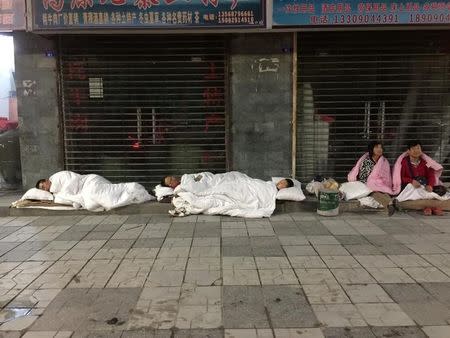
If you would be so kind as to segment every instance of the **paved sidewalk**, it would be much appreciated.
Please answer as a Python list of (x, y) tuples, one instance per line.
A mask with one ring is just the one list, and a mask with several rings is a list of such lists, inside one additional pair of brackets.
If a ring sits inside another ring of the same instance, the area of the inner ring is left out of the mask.
[(398, 213), (389, 219), (380, 213), (360, 214), (348, 213), (332, 218), (321, 217), (312, 212), (276, 214), (273, 218), (256, 220), (213, 216), (193, 216), (173, 219), (166, 215), (85, 215), (0, 218), (0, 302), (3, 308), (0, 314), (0, 337), (233, 337), (237, 338), (270, 337), (450, 337), (450, 216), (425, 218), (418, 213)]

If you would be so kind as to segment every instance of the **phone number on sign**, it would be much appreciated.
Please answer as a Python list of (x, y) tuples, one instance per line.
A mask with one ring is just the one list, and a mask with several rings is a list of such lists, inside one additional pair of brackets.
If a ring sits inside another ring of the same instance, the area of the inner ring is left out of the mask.
[(372, 14), (370, 15), (332, 15), (310, 16), (310, 24), (317, 25), (336, 25), (359, 24), (395, 24), (404, 23), (402, 24), (411, 23), (450, 23), (450, 14), (410, 14), (408, 22), (400, 22), (398, 14), (382, 14), (380, 15)]

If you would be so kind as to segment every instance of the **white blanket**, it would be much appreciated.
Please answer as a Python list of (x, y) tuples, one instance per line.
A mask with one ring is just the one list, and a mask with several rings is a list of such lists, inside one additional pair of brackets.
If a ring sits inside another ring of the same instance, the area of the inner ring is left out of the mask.
[(448, 193), (442, 196), (440, 196), (434, 192), (430, 192), (426, 191), (424, 187), (422, 186), (418, 188), (414, 188), (413, 184), (408, 184), (403, 190), (396, 198), (399, 202), (401, 202), (411, 200), (428, 200), (432, 199), (441, 200), (446, 200), (450, 199), (450, 194)]
[(187, 174), (182, 176), (181, 183), (175, 190), (175, 197), (172, 202), (177, 209), (185, 215), (190, 214), (227, 215), (232, 216), (253, 218), (268, 217), (273, 213), (276, 205), (276, 198), (277, 190), (274, 183), (251, 178), (242, 173), (236, 172), (230, 172), (222, 174), (214, 174), (207, 172), (203, 172), (198, 174)]
[(69, 171), (62, 171), (53, 175), (49, 178), (52, 184), (50, 190), (55, 196), (55, 203), (68, 204), (76, 208), (83, 208), (92, 211), (100, 211), (109, 210), (131, 204), (140, 203), (154, 199), (146, 190), (143, 186), (135, 182), (129, 183), (125, 183), (113, 184), (103, 177), (96, 174), (82, 175)]

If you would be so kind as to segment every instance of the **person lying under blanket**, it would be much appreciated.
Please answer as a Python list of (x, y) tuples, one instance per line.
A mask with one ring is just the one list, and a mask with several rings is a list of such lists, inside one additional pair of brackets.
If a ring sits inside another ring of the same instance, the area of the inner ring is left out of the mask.
[(273, 178), (272, 181), (266, 182), (259, 179), (252, 178), (240, 172), (229, 172), (221, 174), (214, 174), (207, 172), (192, 174), (186, 174), (181, 177), (171, 176), (166, 176), (161, 182), (162, 186), (174, 188), (174, 197), (172, 200), (175, 209), (168, 212), (174, 216), (183, 216), (191, 214), (226, 215), (233, 216), (254, 218), (265, 217), (269, 217), (275, 209), (277, 199), (282, 191), (291, 192), (297, 194), (297, 201), (303, 200), (304, 196), (301, 190), (300, 182), (291, 179), (283, 178)]
[(82, 208), (93, 211), (98, 211), (109, 210), (127, 205), (140, 203), (154, 199), (154, 197), (148, 193), (144, 187), (137, 182), (113, 184), (104, 177), (94, 174), (82, 175), (69, 171), (60, 171), (46, 179), (40, 179), (36, 184), (36, 188), (47, 191), (53, 194), (55, 203), (72, 205), (76, 208)]

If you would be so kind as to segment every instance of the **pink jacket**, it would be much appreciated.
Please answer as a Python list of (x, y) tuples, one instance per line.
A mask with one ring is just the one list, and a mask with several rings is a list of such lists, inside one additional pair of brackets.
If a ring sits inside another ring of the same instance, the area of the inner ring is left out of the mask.
[[(392, 183), (391, 172), (389, 163), (386, 158), (382, 156), (377, 162), (368, 178), (366, 184), (371, 190), (379, 192), (383, 192), (389, 194), (393, 194), (392, 187)], [(357, 162), (353, 169), (352, 169), (348, 175), (348, 181), (350, 182), (358, 180), (359, 171), (363, 161), (369, 156), (369, 153), (365, 153)]]
[[(392, 188), (394, 194), (399, 194), (401, 189), (402, 182), (401, 181), (401, 163), (404, 157), (409, 155), (405, 152), (399, 156), (396, 161), (393, 170), (393, 190)], [(424, 153), (421, 154), (422, 159), (426, 161), (426, 166), (434, 170), (436, 180), (436, 184), (442, 184), (440, 177), (443, 171), (443, 166), (435, 161)]]

